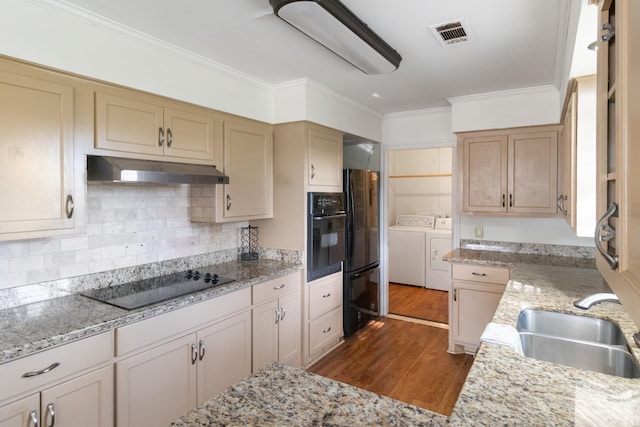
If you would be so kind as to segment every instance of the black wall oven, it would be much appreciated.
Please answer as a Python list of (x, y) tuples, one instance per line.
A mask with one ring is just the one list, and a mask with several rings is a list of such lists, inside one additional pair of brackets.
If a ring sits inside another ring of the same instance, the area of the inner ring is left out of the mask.
[(345, 258), (345, 243), (346, 217), (343, 193), (317, 193), (309, 192), (308, 197), (308, 220), (307, 251), (307, 282), (341, 271), (341, 264)]

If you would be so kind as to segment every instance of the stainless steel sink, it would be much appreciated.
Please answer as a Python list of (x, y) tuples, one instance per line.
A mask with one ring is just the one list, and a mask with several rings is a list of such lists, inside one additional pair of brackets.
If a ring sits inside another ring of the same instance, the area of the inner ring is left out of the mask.
[(628, 378), (640, 378), (640, 368), (632, 355), (622, 347), (605, 345), (526, 332), (521, 332), (520, 336), (524, 355), (528, 357), (587, 370)]
[(630, 351), (622, 330), (614, 323), (607, 320), (575, 315), (531, 309), (527, 309), (520, 313), (515, 327), (519, 332), (524, 355), (536, 359), (597, 372), (629, 378), (640, 378), (640, 367)]
[(528, 309), (520, 312), (516, 325), (516, 329), (520, 332), (524, 331), (553, 336), (559, 338), (566, 338), (605, 344), (614, 345), (626, 346), (627, 342), (621, 329), (614, 323), (607, 320), (590, 317), (532, 309)]

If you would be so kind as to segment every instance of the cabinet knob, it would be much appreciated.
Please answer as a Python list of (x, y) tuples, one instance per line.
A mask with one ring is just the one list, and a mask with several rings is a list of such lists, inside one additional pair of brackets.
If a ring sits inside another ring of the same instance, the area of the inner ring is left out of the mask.
[(276, 307), (275, 310), (275, 324), (278, 324), (280, 320), (280, 312), (278, 307)]
[(30, 412), (29, 416), (32, 427), (38, 427), (39, 425), (38, 414), (36, 410), (34, 410)]
[(206, 350), (204, 341), (200, 339), (199, 344), (199, 360), (202, 361), (205, 355)]
[(191, 344), (191, 349), (192, 353), (191, 358), (192, 365), (196, 365), (195, 364), (198, 359), (198, 350), (196, 344)]
[(50, 422), (47, 427), (54, 427), (55, 425), (55, 417), (54, 404), (50, 402), (47, 406), (47, 408), (45, 416), (46, 418), (47, 416), (50, 418)]
[(280, 320), (284, 320), (286, 313), (285, 307), (282, 304), (280, 307), (281, 311)]
[(231, 198), (229, 194), (227, 194), (226, 197), (227, 204), (226, 207), (227, 211), (229, 211), (231, 207)]
[(457, 288), (454, 288), (453, 297), (454, 301), (457, 301)]
[(566, 216), (568, 215), (568, 211), (564, 208), (564, 201), (568, 200), (568, 196), (566, 195), (560, 195), (557, 200), (557, 206), (561, 213)]
[(314, 178), (316, 173), (315, 171), (315, 167), (312, 163), (311, 165), (311, 179), (313, 179)]

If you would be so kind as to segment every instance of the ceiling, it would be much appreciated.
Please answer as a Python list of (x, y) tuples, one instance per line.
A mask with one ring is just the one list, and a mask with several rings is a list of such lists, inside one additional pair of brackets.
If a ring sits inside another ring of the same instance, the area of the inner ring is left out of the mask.
[[(551, 85), (560, 88), (569, 26), (569, 1), (565, 0), (393, 0), (341, 0), (345, 4), (404, 57), (397, 71), (382, 75), (366, 75), (275, 16), (268, 0), (65, 0), (70, 4), (78, 6), (96, 14), (274, 85), (305, 78), (310, 79), (382, 114), (448, 106), (447, 98), (522, 88)], [(464, 17), (472, 35), (472, 41), (450, 47), (441, 47), (428, 26)]]

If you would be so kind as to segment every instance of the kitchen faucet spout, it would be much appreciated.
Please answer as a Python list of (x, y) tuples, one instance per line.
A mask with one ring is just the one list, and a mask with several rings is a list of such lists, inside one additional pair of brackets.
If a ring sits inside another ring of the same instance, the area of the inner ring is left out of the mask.
[(574, 302), (574, 305), (578, 308), (586, 310), (592, 307), (593, 305), (604, 302), (613, 302), (620, 303), (619, 298), (613, 293), (597, 293), (582, 298)]

